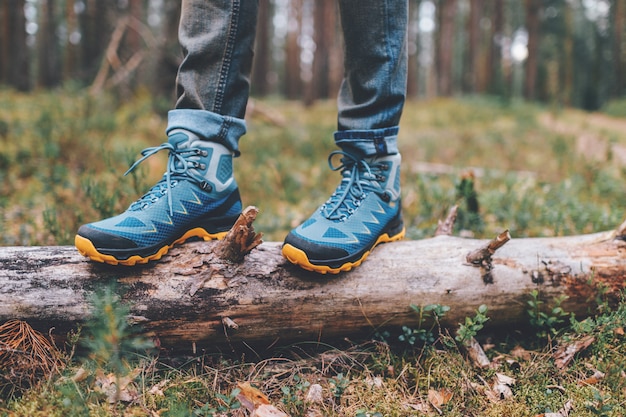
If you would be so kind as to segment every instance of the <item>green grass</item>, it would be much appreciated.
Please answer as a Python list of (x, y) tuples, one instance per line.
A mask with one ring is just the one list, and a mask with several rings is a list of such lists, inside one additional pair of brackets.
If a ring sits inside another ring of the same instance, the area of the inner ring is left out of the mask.
[[(523, 417), (558, 411), (570, 401), (576, 417), (621, 416), (626, 412), (624, 328), (626, 324), (626, 304), (597, 317), (579, 321), (574, 320), (548, 344), (541, 347), (508, 336), (507, 340), (491, 339), (495, 343), (487, 353), (493, 364), (493, 368), (481, 369), (473, 366), (460, 346), (446, 331), (434, 330), (436, 339), (428, 345), (404, 349), (396, 342), (373, 341), (336, 347), (307, 344), (293, 345), (277, 350), (274, 357), (252, 361), (220, 355), (203, 355), (198, 357), (170, 359), (138, 354), (133, 350), (123, 350), (123, 345), (140, 345), (141, 341), (125, 338), (116, 354), (121, 360), (116, 367), (99, 361), (111, 354), (93, 349), (92, 354), (66, 359), (67, 368), (15, 399), (0, 404), (0, 415), (16, 416), (174, 416), (249, 415), (240, 411), (241, 405), (236, 396), (238, 383), (248, 382), (266, 395), (270, 403), (293, 416), (303, 416), (312, 409), (325, 416), (439, 416)], [(567, 344), (584, 337), (594, 337), (594, 342), (563, 370), (556, 367), (553, 353), (560, 344)], [(498, 373), (514, 379), (509, 396), (500, 397), (492, 392)], [(111, 393), (103, 389), (103, 381), (120, 381), (130, 376), (130, 382), (121, 390), (120, 401), (110, 401)], [(116, 321), (111, 314), (101, 312), (92, 335), (105, 339), (107, 334), (98, 331), (110, 327), (106, 320)], [(322, 400), (318, 403), (307, 402), (307, 394), (312, 385), (320, 385)], [(432, 393), (447, 393), (447, 399), (440, 403), (433, 403)], [(80, 368), (84, 376), (78, 379)]]
[[(133, 402), (109, 403), (98, 385), (106, 366), (85, 356), (76, 357), (66, 353), (67, 368), (14, 400), (0, 399), (0, 415), (19, 416), (114, 415), (157, 416), (211, 415), (211, 410), (225, 409), (238, 382), (251, 381), (278, 407), (294, 416), (303, 416), (309, 406), (304, 399), (311, 385), (321, 385), (324, 401), (316, 406), (323, 416), (376, 416), (441, 415), (427, 403), (429, 392), (446, 392), (452, 395), (440, 408), (444, 416), (531, 416), (559, 410), (570, 399), (576, 416), (620, 416), (626, 414), (626, 344), (624, 338), (626, 311), (623, 305), (583, 322), (570, 322), (563, 330), (540, 329), (551, 338), (514, 334), (499, 337), (478, 333), (480, 339), (494, 344), (488, 354), (501, 372), (516, 379), (512, 399), (490, 400), (486, 392), (497, 370), (474, 368), (453, 336), (439, 329), (428, 329), (428, 344), (408, 344), (389, 334), (384, 341), (349, 343), (314, 348), (312, 344), (284, 347), (265, 359), (208, 355), (190, 358), (157, 358), (153, 354), (119, 353), (116, 374), (136, 375), (131, 384), (137, 393)], [(486, 97), (468, 97), (460, 99), (441, 99), (407, 103), (400, 131), (400, 146), (403, 156), (403, 209), (410, 239), (430, 237), (451, 206), (459, 203), (460, 211), (455, 233), (490, 238), (507, 228), (514, 238), (591, 233), (615, 228), (625, 219), (626, 189), (626, 120), (567, 109), (548, 109), (535, 105)], [(123, 104), (110, 97), (90, 97), (82, 91), (39, 92), (30, 96), (3, 89), (0, 93), (0, 245), (71, 245), (78, 225), (121, 212), (162, 175), (166, 154), (152, 157), (130, 176), (121, 177), (142, 149), (164, 142), (165, 117), (154, 112), (150, 97), (143, 95)], [(242, 156), (234, 162), (244, 204), (261, 208), (255, 228), (265, 234), (265, 240), (280, 240), (330, 195), (339, 176), (328, 169), (327, 156), (334, 148), (332, 140), (336, 117), (334, 102), (320, 102), (309, 108), (293, 102), (262, 100), (248, 118), (248, 133), (241, 141)], [(557, 370), (551, 354), (557, 345), (587, 334), (596, 339), (566, 370)], [(605, 377), (591, 385), (586, 379), (597, 369)], [(524, 358), (515, 358), (512, 349), (519, 344), (527, 349)], [(613, 115), (621, 115), (622, 102), (607, 107)], [(72, 378), (81, 366), (88, 370), (86, 379)], [(473, 190), (462, 181), (473, 176)], [(478, 211), (469, 204), (474, 196), (478, 202)]]
[[(407, 103), (401, 126), (400, 145), (403, 156), (403, 206), (410, 239), (429, 237), (451, 206), (460, 202), (461, 218), (465, 207), (456, 189), (462, 175), (473, 172), (479, 205), (478, 222), (468, 224), (460, 223), (457, 228), (470, 226), (475, 237), (490, 237), (508, 227), (514, 237), (565, 235), (612, 229), (623, 220), (626, 203), (625, 181), (626, 167), (616, 150), (626, 149), (626, 122), (616, 118), (608, 127), (591, 115), (572, 110), (553, 112), (538, 106), (484, 97), (473, 97), (457, 100), (436, 100)], [(121, 176), (144, 148), (164, 142), (165, 118), (153, 113), (149, 96), (141, 96), (128, 103), (117, 103), (110, 97), (92, 98), (80, 91), (63, 91), (30, 96), (3, 90), (0, 96), (0, 142), (0, 184), (0, 245), (69, 245), (78, 226), (122, 211), (161, 177), (166, 155), (155, 156), (126, 178)], [(328, 169), (327, 156), (334, 148), (335, 111), (334, 102), (321, 102), (307, 109), (300, 103), (267, 100), (255, 104), (275, 114), (270, 120), (258, 111), (248, 116), (248, 133), (241, 141), (242, 156), (236, 159), (235, 168), (244, 203), (261, 208), (256, 226), (269, 240), (280, 240), (324, 201), (336, 186), (338, 175)], [(578, 148), (583, 138), (594, 138), (593, 159)]]

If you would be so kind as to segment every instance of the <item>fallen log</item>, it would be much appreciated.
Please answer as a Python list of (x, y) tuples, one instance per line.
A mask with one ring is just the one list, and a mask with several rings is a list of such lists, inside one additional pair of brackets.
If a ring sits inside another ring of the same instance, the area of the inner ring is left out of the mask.
[[(444, 236), (415, 241), (404, 241), (382, 245), (356, 270), (335, 276), (306, 272), (287, 263), (281, 255), (279, 242), (262, 243), (250, 252), (240, 264), (216, 259), (216, 242), (192, 242), (176, 248), (159, 262), (148, 266), (116, 267), (90, 262), (78, 254), (73, 247), (0, 247), (0, 323), (10, 319), (20, 319), (45, 332), (53, 327), (57, 336), (87, 319), (91, 311), (90, 298), (101, 287), (116, 282), (119, 295), (131, 308), (131, 321), (141, 324), (145, 332), (159, 338), (161, 346), (179, 349), (192, 348), (213, 350), (216, 346), (243, 343), (264, 347), (296, 341), (317, 341), (371, 334), (378, 330), (405, 325), (415, 327), (419, 325), (417, 316), (409, 305), (441, 304), (451, 308), (440, 324), (455, 327), (468, 316), (473, 316), (478, 305), (487, 304), (490, 325), (513, 325), (527, 321), (527, 301), (532, 290), (538, 290), (547, 307), (556, 296), (568, 296), (561, 306), (567, 311), (582, 316), (594, 313), (599, 300), (617, 302), (626, 284), (626, 224), (614, 231), (567, 237), (513, 239), (502, 244), (502, 235), (492, 241)], [(476, 253), (487, 253), (482, 259), (477, 259)]]

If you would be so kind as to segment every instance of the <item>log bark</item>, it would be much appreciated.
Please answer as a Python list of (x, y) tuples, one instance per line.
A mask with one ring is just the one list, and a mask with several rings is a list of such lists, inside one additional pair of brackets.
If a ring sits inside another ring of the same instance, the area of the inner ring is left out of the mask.
[(158, 337), (163, 347), (213, 350), (218, 346), (241, 343), (262, 347), (298, 341), (329, 340), (371, 334), (380, 329), (404, 325), (417, 326), (417, 317), (409, 305), (441, 304), (452, 307), (440, 323), (454, 328), (482, 304), (487, 304), (490, 326), (509, 325), (526, 321), (527, 301), (532, 290), (537, 289), (549, 307), (555, 296), (568, 295), (562, 308), (579, 316), (593, 314), (600, 297), (617, 302), (626, 283), (626, 243), (623, 225), (615, 231), (569, 237), (512, 239), (490, 255), (490, 280), (484, 280), (485, 266), (468, 263), (468, 255), (490, 245), (491, 241), (444, 236), (415, 241), (403, 241), (382, 245), (357, 269), (333, 277), (306, 272), (289, 264), (282, 258), (279, 242), (263, 243), (251, 251), (241, 264), (215, 260), (215, 242), (192, 242), (173, 249), (161, 262), (147, 266), (114, 267), (91, 262), (79, 255), (73, 247), (0, 247), (0, 322), (20, 318), (45, 333), (52, 327), (57, 336), (88, 318), (91, 310), (90, 297), (103, 286), (116, 282), (119, 295), (131, 308), (131, 320), (140, 324), (146, 333)]

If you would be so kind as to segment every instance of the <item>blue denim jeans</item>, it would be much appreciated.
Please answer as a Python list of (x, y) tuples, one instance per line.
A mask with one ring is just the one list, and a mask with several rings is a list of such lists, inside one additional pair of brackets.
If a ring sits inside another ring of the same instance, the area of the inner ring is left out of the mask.
[[(203, 138), (221, 143), (239, 155), (238, 141), (246, 131), (244, 119), (249, 92), (249, 75), (251, 70), (258, 3), (252, 0), (182, 0), (179, 40), (185, 56), (179, 68), (177, 79), (178, 98), (175, 109), (169, 112), (167, 132), (180, 128), (189, 130)], [(398, 126), (405, 99), (407, 68), (407, 44), (408, 0), (340, 0), (339, 5), (345, 43), (345, 74), (338, 96), (338, 116), (335, 140), (338, 146), (346, 151), (362, 155), (389, 154), (398, 152), (397, 142)]]

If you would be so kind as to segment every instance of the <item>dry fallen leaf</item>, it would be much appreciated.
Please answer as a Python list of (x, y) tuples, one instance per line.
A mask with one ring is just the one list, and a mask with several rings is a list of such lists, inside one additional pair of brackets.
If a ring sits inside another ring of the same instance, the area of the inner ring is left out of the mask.
[(416, 404), (410, 403), (404, 405), (414, 410), (425, 414), (429, 412), (430, 408), (427, 403), (421, 402)]
[(256, 410), (259, 406), (264, 405), (270, 404), (269, 399), (258, 389), (247, 382), (238, 382), (236, 386), (240, 389), (240, 393), (237, 395), (237, 399), (242, 403), (242, 405), (250, 411)]
[(491, 363), (480, 344), (476, 339), (472, 337), (465, 343), (465, 347), (467, 351), (468, 355), (474, 364), (476, 366), (480, 368), (487, 368)]
[(89, 372), (82, 367), (80, 367), (76, 372), (72, 378), (71, 378), (73, 382), (80, 382), (84, 380), (89, 376)]
[(272, 405), (268, 404), (263, 404), (256, 408), (249, 417), (290, 417), (289, 415), (279, 410)]
[(169, 381), (168, 379), (164, 379), (157, 384), (151, 387), (148, 392), (153, 395), (163, 397), (165, 396), (163, 389), (167, 384)]
[(594, 373), (589, 377), (583, 380), (578, 381), (578, 385), (595, 385), (605, 377), (605, 373), (601, 372), (597, 370), (594, 370)]
[(309, 388), (307, 393), (306, 396), (306, 401), (310, 403), (322, 403), (323, 401), (323, 393), (322, 386), (319, 384), (312, 384)]
[(371, 388), (375, 388), (379, 389), (383, 387), (384, 383), (383, 379), (382, 378), (378, 376), (372, 377), (368, 376), (365, 380), (366, 385), (367, 385)]
[(548, 413), (540, 414), (533, 417), (569, 417), (569, 413), (573, 407), (573, 405), (572, 400), (568, 400), (563, 407), (558, 412), (554, 413)]
[(133, 382), (141, 372), (141, 370), (137, 368), (132, 371), (126, 376), (120, 377), (112, 373), (105, 375), (103, 371), (99, 369), (96, 374), (96, 390), (106, 395), (109, 403), (115, 403), (119, 401), (126, 402), (131, 402), (138, 398), (139, 394), (137, 387)]
[(555, 366), (559, 369), (563, 369), (568, 366), (578, 352), (584, 350), (588, 347), (595, 341), (595, 337), (591, 336), (586, 337), (569, 344), (560, 346), (557, 350), (553, 355), (555, 362)]
[(496, 373), (496, 379), (498, 383), (505, 384), (511, 386), (515, 385), (516, 381), (515, 378), (513, 378), (501, 373)]
[(511, 356), (520, 360), (529, 361), (531, 360), (531, 354), (532, 353), (520, 346), (517, 346), (509, 352)]
[(485, 394), (490, 401), (494, 402), (498, 402), (512, 397), (513, 395), (511, 388), (516, 382), (515, 379), (504, 374), (497, 373), (489, 389), (485, 390)]
[(515, 379), (499, 373), (496, 373), (496, 377), (491, 387), (493, 392), (499, 400), (507, 399), (512, 397), (513, 395), (511, 388), (515, 383)]
[(428, 400), (433, 407), (440, 411), (442, 406), (449, 402), (452, 397), (452, 392), (443, 388), (438, 390), (430, 389), (428, 392)]

